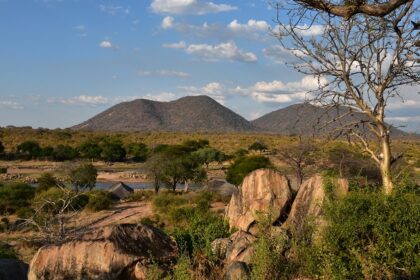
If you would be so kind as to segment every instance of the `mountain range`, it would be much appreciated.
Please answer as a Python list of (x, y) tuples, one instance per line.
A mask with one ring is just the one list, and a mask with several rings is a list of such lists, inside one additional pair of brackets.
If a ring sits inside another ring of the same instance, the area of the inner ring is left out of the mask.
[[(328, 123), (349, 110), (345, 107), (328, 111), (327, 109), (306, 103), (296, 104), (269, 113), (253, 121), (249, 121), (207, 96), (187, 96), (174, 101), (162, 102), (143, 99), (120, 103), (95, 116), (88, 120), (71, 128), (77, 130), (106, 131), (121, 131), (150, 132), (155, 131), (178, 132), (251, 132), (270, 133), (284, 135), (320, 135), (342, 128), (344, 124), (358, 120), (366, 120), (366, 116), (361, 113), (352, 113), (338, 121), (332, 122), (328, 125), (322, 125)], [(399, 129), (393, 129), (393, 135), (401, 135), (406, 134)]]

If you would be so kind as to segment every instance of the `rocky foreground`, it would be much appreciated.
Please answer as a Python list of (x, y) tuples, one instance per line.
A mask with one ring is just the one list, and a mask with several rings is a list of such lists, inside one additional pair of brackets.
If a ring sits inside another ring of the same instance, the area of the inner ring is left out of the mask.
[[(323, 176), (315, 176), (305, 181), (300, 187), (294, 200), (287, 178), (275, 170), (261, 169), (253, 172), (246, 177), (241, 185), (234, 190), (226, 210), (225, 217), (234, 233), (230, 237), (215, 240), (212, 244), (212, 252), (222, 260), (224, 279), (249, 279), (255, 250), (253, 245), (262, 233), (262, 224), (268, 223), (271, 234), (282, 235), (287, 240), (293, 238), (293, 234), (301, 229), (308, 217), (318, 226), (322, 226), (323, 222), (322, 213), (322, 205), (327, 197)], [(147, 279), (148, 272), (152, 267), (168, 274), (179, 255), (176, 242), (160, 230), (151, 226), (139, 224), (121, 224), (92, 229), (76, 238), (57, 244), (41, 247), (33, 258), (29, 268), (28, 278), (32, 280), (63, 279), (123, 279), (134, 280)], [(0, 266), (0, 279), (26, 279), (26, 265), (19, 262), (9, 262), (1, 261)], [(348, 192), (348, 181), (342, 179), (335, 182), (332, 190), (333, 195), (342, 196)]]

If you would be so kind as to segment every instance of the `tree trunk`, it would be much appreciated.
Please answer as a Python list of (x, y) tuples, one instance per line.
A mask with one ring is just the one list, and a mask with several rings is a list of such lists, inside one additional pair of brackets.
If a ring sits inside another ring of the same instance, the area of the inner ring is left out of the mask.
[(302, 170), (299, 168), (297, 168), (296, 171), (296, 175), (298, 186), (300, 186), (301, 185), (303, 181), (303, 177)]
[(155, 177), (154, 184), (154, 188), (156, 195), (158, 193), (159, 189), (159, 180), (156, 178)]
[(380, 168), (384, 193), (387, 195), (391, 194), (393, 190), (393, 185), (391, 171), (391, 164), (392, 158), (390, 144), (389, 136), (388, 134), (383, 137), (383, 138), (381, 142), (382, 154), (382, 159), (380, 164)]
[(186, 194), (189, 190), (189, 185), (188, 181), (185, 181), (184, 184), (185, 185), (184, 187), (184, 191)]
[(176, 192), (176, 189), (177, 181), (173, 181), (172, 186), (173, 192)]

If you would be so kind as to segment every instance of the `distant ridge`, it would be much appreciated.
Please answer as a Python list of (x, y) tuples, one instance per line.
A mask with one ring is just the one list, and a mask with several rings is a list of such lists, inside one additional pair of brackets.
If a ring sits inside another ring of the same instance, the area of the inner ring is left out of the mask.
[[(344, 107), (330, 109), (309, 104), (310, 103), (301, 103), (299, 104), (295, 104), (282, 109), (277, 110), (267, 114), (253, 121), (252, 124), (264, 132), (285, 135), (302, 135), (307, 136), (312, 135), (319, 136), (329, 134), (335, 134), (347, 124), (357, 121), (368, 120), (367, 116), (359, 112), (354, 112), (333, 122), (331, 121), (350, 112), (349, 109)], [(399, 137), (408, 134), (398, 129), (392, 128), (391, 133), (395, 136)], [(359, 128), (365, 132), (369, 132), (367, 127), (359, 126)]]
[(72, 129), (82, 130), (121, 131), (134, 131), (145, 132), (156, 131), (179, 132), (242, 132), (255, 131), (255, 127), (248, 121), (239, 115), (207, 96), (187, 96), (174, 101), (166, 102), (162, 102), (140, 99), (129, 102), (120, 103), (84, 122), (78, 125), (72, 127)]
[[(174, 101), (166, 102), (161, 102), (143, 99), (120, 103), (95, 116), (88, 120), (70, 128), (76, 130), (105, 131), (152, 132), (246, 132), (252, 133), (260, 132), (283, 135), (289, 135), (322, 136), (340, 128), (345, 124), (359, 120), (366, 120), (367, 118), (364, 114), (356, 112), (326, 126), (322, 125), (350, 110), (345, 107), (331, 110), (306, 103), (296, 104), (269, 113), (251, 122), (242, 117), (209, 97), (203, 96), (187, 96)], [(398, 129), (392, 128), (393, 135), (399, 137), (408, 134)]]

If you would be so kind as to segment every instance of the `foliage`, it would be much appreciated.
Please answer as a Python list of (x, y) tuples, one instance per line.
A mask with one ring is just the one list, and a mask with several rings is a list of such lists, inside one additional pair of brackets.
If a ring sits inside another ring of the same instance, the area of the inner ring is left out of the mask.
[(181, 255), (178, 259), (173, 272), (173, 279), (176, 280), (190, 280), (194, 279), (192, 275), (192, 273), (190, 269), (191, 263), (190, 258), (184, 254), (181, 254)]
[(107, 139), (103, 141), (102, 141), (100, 145), (100, 146), (102, 150), (101, 157), (105, 160), (109, 162), (114, 162), (121, 161), (125, 158), (126, 154), (126, 150), (124, 149), (123, 144), (120, 140), (113, 140)]
[(86, 206), (86, 208), (90, 210), (95, 212), (109, 209), (112, 204), (112, 200), (111, 196), (108, 191), (99, 190), (95, 190), (90, 192), (89, 191), (88, 198), (89, 196), (89, 201)]
[(37, 194), (39, 192), (45, 191), (51, 188), (56, 187), (57, 187), (59, 183), (58, 182), (56, 178), (50, 173), (47, 172), (42, 174), (41, 175), (38, 179), (38, 184), (36, 190)]
[(34, 159), (40, 156), (41, 152), (41, 148), (38, 142), (34, 141), (30, 140), (32, 141), (26, 141), (20, 144), (16, 147), (17, 152), (31, 159)]
[(90, 189), (90, 190), (95, 187), (96, 183), (97, 173), (97, 169), (91, 164), (86, 164), (76, 165), (70, 168), (68, 176), (70, 182), (77, 190), (82, 189)]
[(78, 154), (77, 150), (71, 147), (72, 146), (64, 145), (60, 144), (54, 148), (53, 156), (54, 160), (59, 161), (73, 160), (74, 159), (78, 156)]
[(334, 203), (327, 208), (326, 214), (329, 224), (325, 233), (324, 255), (327, 268), (334, 278), (347, 279), (363, 278), (368, 279), (393, 279), (418, 277), (420, 273), (419, 243), (420, 237), (420, 198), (418, 194), (412, 193), (395, 193), (389, 196), (376, 193), (367, 193), (353, 192), (344, 199)]
[(0, 185), (0, 213), (3, 214), (10, 213), (14, 213), (20, 209), (24, 207), (29, 207), (31, 199), (35, 196), (35, 189), (29, 185), (24, 183), (10, 183), (3, 186)]
[(0, 154), (3, 154), (5, 150), (5, 148), (2, 142), (0, 140)]
[(128, 145), (127, 152), (129, 156), (131, 156), (134, 161), (138, 162), (142, 162), (146, 161), (147, 157), (148, 157), (149, 151), (147, 147), (144, 143), (131, 143)]
[(255, 142), (248, 147), (248, 150), (258, 151), (260, 152), (264, 151), (268, 149), (268, 146), (264, 143), (261, 141), (257, 141)]
[(148, 200), (153, 197), (153, 192), (149, 190), (137, 190), (130, 194), (130, 195), (127, 199), (128, 202), (141, 201)]
[(13, 247), (4, 242), (0, 242), (0, 259), (18, 259), (18, 256), (16, 252)]
[(271, 162), (267, 157), (259, 156), (248, 156), (246, 157), (241, 157), (235, 160), (233, 164), (228, 168), (226, 176), (227, 181), (235, 185), (239, 185), (247, 174), (257, 169), (264, 168), (271, 168), (272, 166)]
[(88, 141), (83, 143), (78, 147), (78, 150), (82, 158), (91, 159), (99, 159), (101, 155), (102, 151), (102, 149), (97, 142), (92, 141)]
[(192, 153), (192, 156), (197, 159), (200, 163), (206, 165), (206, 168), (208, 168), (209, 164), (213, 162), (222, 162), (226, 159), (226, 155), (222, 152), (216, 149), (210, 147), (206, 147), (198, 150)]

